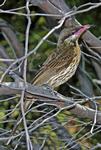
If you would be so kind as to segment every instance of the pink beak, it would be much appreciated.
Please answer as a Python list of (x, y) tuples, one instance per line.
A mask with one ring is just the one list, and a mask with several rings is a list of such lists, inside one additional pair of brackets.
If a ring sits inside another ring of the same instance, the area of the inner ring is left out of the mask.
[(75, 33), (76, 36), (79, 37), (91, 27), (91, 25), (87, 24), (89, 25), (84, 25), (80, 27), (80, 29), (76, 32)]

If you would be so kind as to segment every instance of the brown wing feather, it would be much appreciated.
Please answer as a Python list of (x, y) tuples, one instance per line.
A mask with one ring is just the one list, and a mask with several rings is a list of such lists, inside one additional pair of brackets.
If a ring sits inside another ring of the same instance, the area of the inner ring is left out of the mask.
[(38, 73), (35, 77), (32, 83), (34, 84), (38, 84), (36, 85), (41, 84), (39, 85), (43, 84), (53, 76), (60, 71), (60, 69), (64, 68), (65, 67), (67, 68), (71, 62), (74, 57), (75, 53), (73, 45), (68, 45), (68, 47), (65, 43), (65, 45), (62, 45), (58, 48), (50, 55), (41, 68)]

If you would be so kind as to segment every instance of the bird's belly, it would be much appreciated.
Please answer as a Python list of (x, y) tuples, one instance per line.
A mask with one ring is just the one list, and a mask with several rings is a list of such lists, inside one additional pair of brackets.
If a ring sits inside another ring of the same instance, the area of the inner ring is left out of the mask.
[(69, 68), (66, 68), (62, 69), (59, 73), (53, 76), (48, 80), (47, 84), (51, 85), (53, 88), (57, 87), (62, 84), (69, 80), (75, 73), (79, 63), (80, 58), (77, 59), (76, 60), (75, 58), (74, 63), (71, 64), (67, 67)]

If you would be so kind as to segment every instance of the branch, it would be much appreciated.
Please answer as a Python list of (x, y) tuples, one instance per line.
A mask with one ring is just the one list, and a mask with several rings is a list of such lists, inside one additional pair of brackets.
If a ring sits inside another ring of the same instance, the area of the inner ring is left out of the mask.
[[(19, 58), (11, 64), (3, 74), (2, 76), (1, 74), (0, 82), (0, 84), (3, 80), (6, 74), (10, 72), (10, 68), (11, 70), (13, 66), (14, 67), (15, 64), (19, 63), (24, 60), (28, 57), (33, 54), (36, 54), (36, 52), (38, 49), (49, 36), (56, 30), (60, 28), (63, 24), (65, 20), (65, 16), (64, 19), (63, 17), (59, 24), (50, 30), (40, 41), (36, 46), (35, 48), (25, 55), (20, 58)], [(22, 68), (22, 70), (23, 70), (23, 69)]]
[(80, 88), (83, 93), (89, 97), (91, 97), (93, 94), (94, 96), (92, 84), (91, 82), (83, 70), (83, 68), (82, 70), (80, 66), (78, 69), (78, 70), (77, 74), (79, 79), (81, 88)]
[[(80, 85), (80, 88), (83, 93), (88, 97), (92, 97), (92, 95), (94, 95), (93, 87), (91, 82), (83, 70), (83, 69), (80, 68), (82, 67), (79, 67), (77, 73)], [(95, 105), (93, 101), (90, 101), (89, 103), (91, 108), (95, 109)]]
[(64, 141), (66, 145), (67, 143), (68, 145), (68, 150), (69, 148), (73, 150), (78, 149), (76, 150), (81, 150), (81, 148), (79, 144), (77, 143), (76, 143), (75, 139), (71, 136), (67, 129), (65, 129), (65, 127), (61, 125), (59, 121), (58, 121), (56, 117), (53, 118), (49, 120), (51, 121), (49, 121), (53, 129), (53, 132), (54, 130), (57, 135), (59, 137), (57, 138)]
[(56, 15), (60, 15), (62, 17), (64, 13), (68, 12), (69, 11), (70, 11), (69, 7), (64, 3), (64, 0), (55, 0), (57, 1), (53, 0), (30, 0), (31, 3), (35, 6), (37, 6), (41, 8), (44, 12), (55, 15), (55, 17), (54, 15), (54, 19), (61, 19), (59, 18), (61, 17), (57, 16)]
[[(6, 87), (12, 90), (16, 90), (16, 93), (18, 90), (18, 94), (20, 91), (20, 94), (22, 90), (25, 89), (27, 93), (28, 93), (39, 99), (37, 100), (41, 99), (43, 100), (44, 98), (44, 102), (51, 104), (56, 106), (60, 109), (62, 110), (66, 109), (73, 113), (74, 114), (78, 117), (83, 118), (88, 118), (93, 121), (94, 119), (94, 115), (95, 117), (96, 110), (94, 110), (90, 108), (83, 106), (82, 106), (79, 104), (71, 100), (74, 100), (71, 98), (64, 97), (64, 96), (58, 93), (57, 93), (54, 91), (56, 93), (54, 97), (53, 94), (50, 90), (43, 87), (39, 87), (31, 85), (32, 84), (27, 83), (26, 88), (25, 85), (23, 82), (20, 82), (20, 84), (13, 83), (9, 82), (5, 82), (1, 84), (0, 91), (2, 91), (1, 89), (5, 87)], [(99, 110), (97, 113), (97, 119), (96, 123), (101, 124), (101, 113)], [(33, 100), (32, 98), (31, 100)], [(85, 100), (84, 101), (85, 103)]]
[[(6, 60), (6, 59), (10, 59), (6, 52), (5, 48), (2, 46), (0, 46), (0, 58), (2, 58)], [(5, 62), (7, 66), (11, 65), (12, 62)]]
[[(66, 13), (70, 12), (69, 6), (67, 5), (66, 4), (64, 0), (56, 0), (58, 1), (52, 0), (41, 0), (37, 2), (36, 0), (31, 0), (31, 2), (34, 6), (34, 4), (41, 8), (41, 9), (47, 13), (54, 14), (52, 15), (56, 14), (55, 15), (57, 14), (57, 17), (53, 16), (52, 18), (56, 20), (59, 19), (60, 19), (66, 14), (64, 13), (68, 14)], [(93, 49), (97, 52), (101, 54), (101, 48), (98, 47), (101, 47), (101, 41), (90, 32), (88, 30), (82, 37), (82, 39), (86, 41), (91, 47), (95, 47)], [(78, 25), (79, 27), (80, 23), (77, 20), (69, 16), (69, 20), (67, 17), (67, 21), (66, 19), (64, 26), (68, 28), (69, 27), (72, 25), (72, 26), (76, 26)], [(74, 12), (74, 14), (83, 13), (81, 12), (86, 12), (97, 7), (101, 6), (101, 3), (96, 3), (95, 7), (94, 5), (90, 7), (90, 8), (83, 11), (84, 10), (80, 10), (78, 13), (78, 11)], [(94, 3), (89, 3), (92, 4)], [(61, 16), (58, 16), (59, 15)]]
[(24, 49), (22, 45), (18, 40), (15, 33), (14, 32), (11, 28), (9, 24), (4, 20), (3, 19), (1, 20), (0, 18), (0, 29), (2, 32), (5, 38), (8, 42), (8, 45), (9, 43), (12, 49), (13, 49), (14, 53), (16, 53), (17, 58), (21, 57), (22, 55), (23, 57)]
[(92, 63), (96, 72), (98, 78), (101, 80), (101, 67), (96, 61), (92, 61)]

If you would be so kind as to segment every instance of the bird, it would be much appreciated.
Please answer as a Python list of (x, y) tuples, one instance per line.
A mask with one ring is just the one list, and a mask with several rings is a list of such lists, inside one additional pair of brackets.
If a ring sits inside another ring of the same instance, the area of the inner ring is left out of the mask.
[[(39, 69), (38, 73), (37, 73), (32, 81), (32, 84), (38, 86), (47, 85), (53, 89), (55, 89), (61, 85), (69, 80), (75, 73), (80, 61), (81, 56), (81, 52), (79, 43), (79, 39), (83, 34), (87, 30), (92, 26), (88, 24), (87, 25), (83, 25), (78, 27), (64, 28), (61, 32), (57, 43), (57, 47), (50, 55), (43, 64), (41, 68)], [(30, 100), (33, 99), (33, 96), (27, 96), (26, 98), (25, 107), (24, 105), (25, 109), (26, 110), (32, 106), (34, 100)]]
[(33, 85), (37, 85), (40, 86), (44, 84), (48, 85), (54, 89), (55, 88), (59, 86), (69, 80), (75, 73), (80, 61), (81, 56), (81, 52), (80, 47), (78, 41), (79, 39), (86, 30), (90, 28), (90, 25), (82, 25), (82, 26), (74, 28), (68, 29), (64, 29), (60, 34), (60, 38), (59, 38), (56, 50), (50, 55), (44, 63), (43, 65), (37, 74), (34, 78), (32, 82)]
[[(90, 28), (90, 25), (88, 23), (87, 25), (83, 25), (78, 27), (69, 28), (64, 28), (61, 32), (58, 40), (57, 47), (52, 53), (46, 60), (43, 64), (39, 71), (35, 76), (32, 82), (33, 85), (41, 86), (45, 84), (46, 85), (50, 86), (53, 90), (54, 89), (58, 87), (69, 80), (75, 73), (80, 61), (81, 56), (81, 52), (79, 43), (79, 39), (83, 34), (85, 32)], [(29, 100), (29, 96), (26, 101), (25, 102), (25, 112), (27, 111), (28, 107), (32, 105), (34, 103), (30, 100)], [(14, 128), (13, 130), (13, 134), (14, 133), (18, 125), (21, 121), (17, 121), (17, 123)], [(8, 143), (11, 141), (10, 139)], [(34, 97), (30, 97), (31, 98), (33, 98)]]

